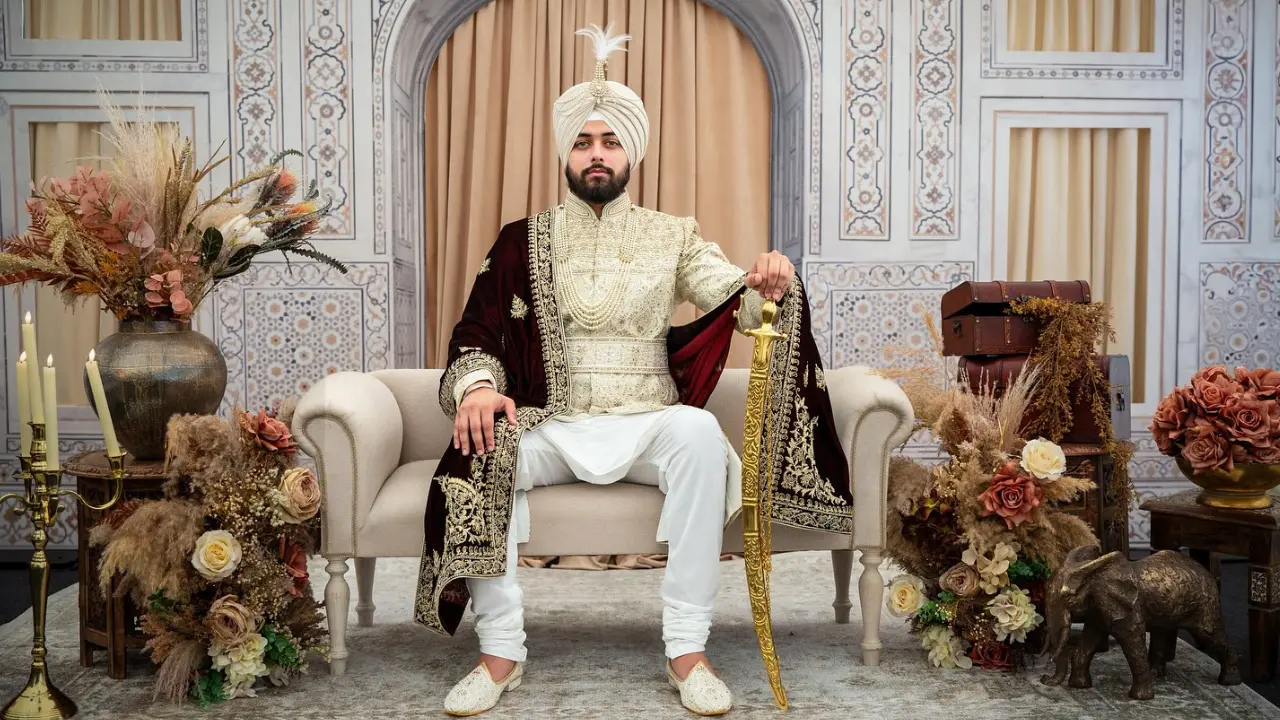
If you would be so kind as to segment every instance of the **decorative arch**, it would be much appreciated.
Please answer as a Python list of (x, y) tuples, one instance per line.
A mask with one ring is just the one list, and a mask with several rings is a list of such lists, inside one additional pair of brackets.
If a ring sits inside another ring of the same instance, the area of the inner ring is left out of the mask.
[[(375, 254), (393, 256), (396, 367), (421, 367), (423, 353), (424, 297), (423, 276), (423, 161), (425, 85), (429, 71), (447, 39), (470, 16), (491, 0), (377, 0), (374, 22), (374, 156)], [(700, 0), (725, 15), (743, 32), (759, 54), (769, 81), (772, 108), (771, 215), (770, 244), (799, 265), (806, 246), (813, 252), (817, 250), (819, 217), (819, 101), (821, 80), (818, 6), (815, 0)]]

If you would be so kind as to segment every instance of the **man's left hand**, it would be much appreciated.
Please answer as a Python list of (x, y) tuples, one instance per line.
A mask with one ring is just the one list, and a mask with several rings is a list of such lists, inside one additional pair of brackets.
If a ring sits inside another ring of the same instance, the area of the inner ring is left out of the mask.
[(768, 253), (761, 254), (748, 274), (746, 280), (747, 286), (756, 290), (765, 299), (780, 300), (789, 286), (794, 274), (794, 264), (786, 257), (775, 250)]

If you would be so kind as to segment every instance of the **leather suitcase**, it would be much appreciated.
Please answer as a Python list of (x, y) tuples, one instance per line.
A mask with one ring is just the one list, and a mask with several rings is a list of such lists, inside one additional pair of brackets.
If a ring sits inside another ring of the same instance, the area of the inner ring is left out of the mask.
[(1035, 350), (1042, 325), (1038, 320), (1008, 314), (1008, 309), (1014, 300), (1032, 297), (1051, 297), (1073, 302), (1089, 303), (1092, 299), (1087, 281), (980, 282), (967, 281), (948, 291), (941, 300), (943, 354), (947, 356), (1026, 355)]
[(1085, 444), (1063, 444), (1062, 448), (1066, 457), (1067, 475), (1092, 479), (1096, 487), (1070, 503), (1063, 504), (1059, 509), (1076, 516), (1088, 524), (1101, 544), (1103, 553), (1118, 551), (1127, 556), (1129, 548), (1129, 528), (1128, 517), (1125, 511), (1127, 504), (1122, 496), (1122, 489), (1114, 486), (1111, 480), (1116, 465), (1111, 455), (1103, 453), (1100, 446)]
[[(958, 378), (963, 382), (966, 377), (971, 391), (976, 394), (986, 391), (998, 396), (1009, 383), (1015, 380), (1029, 360), (1028, 355), (988, 358), (961, 358), (958, 365)], [(1115, 440), (1129, 440), (1131, 435), (1131, 370), (1129, 357), (1125, 355), (1094, 356), (1111, 386), (1111, 419)], [(1101, 430), (1094, 418), (1089, 402), (1084, 393), (1073, 387), (1072, 424), (1059, 443), (1101, 443)], [(1035, 419), (1034, 413), (1028, 413), (1023, 426), (1029, 427)]]

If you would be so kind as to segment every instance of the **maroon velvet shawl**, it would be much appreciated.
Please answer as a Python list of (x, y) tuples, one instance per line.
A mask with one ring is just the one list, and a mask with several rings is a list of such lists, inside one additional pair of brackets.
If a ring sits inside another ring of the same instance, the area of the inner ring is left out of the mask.
[[(501, 414), (495, 422), (495, 449), (482, 455), (465, 456), (448, 444), (433, 478), (425, 515), (425, 537), (414, 620), (438, 632), (453, 635), (469, 600), (465, 577), (498, 577), (506, 570), (507, 540), (514, 496), (515, 468), (520, 433), (567, 410), (569, 379), (564, 336), (552, 281), (550, 211), (505, 226), (479, 271), (461, 318), (451, 336), (447, 367), (439, 392), (440, 405), (451, 419), (457, 416), (453, 391), (458, 380), (476, 369), (488, 369), (497, 380), (499, 391), (515, 400), (518, 422), (513, 428)], [(773, 487), (772, 519), (775, 523), (844, 534), (852, 531), (852, 503), (847, 460), (839, 442), (817, 348), (810, 333), (809, 309), (801, 281), (797, 277), (780, 303), (775, 328), (784, 336), (773, 344), (759, 480), (762, 498), (768, 484)], [(735, 316), (745, 287), (740, 285), (718, 306), (690, 324), (672, 328), (668, 335), (669, 366), (683, 404), (704, 407), (721, 375), (735, 329)]]

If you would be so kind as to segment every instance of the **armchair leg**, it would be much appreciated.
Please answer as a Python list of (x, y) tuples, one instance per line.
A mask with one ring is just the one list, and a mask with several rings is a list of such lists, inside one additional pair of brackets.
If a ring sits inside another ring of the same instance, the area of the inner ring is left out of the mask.
[(350, 588), (345, 578), (348, 556), (340, 555), (325, 556), (328, 562), (326, 570), (330, 577), (325, 589), (325, 603), (330, 639), (330, 675), (345, 675), (348, 652), (345, 645), (350, 599)]
[(864, 665), (875, 666), (880, 665), (880, 652), (883, 647), (880, 638), (881, 613), (883, 604), (884, 581), (879, 569), (881, 561), (881, 550), (877, 548), (860, 548), (862, 553), (861, 562), (864, 568), (859, 581), (860, 602), (864, 627), (861, 645)]
[(851, 548), (846, 550), (832, 550), (831, 554), (833, 567), (836, 595), (833, 605), (835, 612), (835, 622), (840, 625), (849, 623), (850, 611), (852, 606), (849, 594), (854, 556), (854, 552)]
[(376, 558), (356, 558), (355, 562), (358, 596), (356, 608), (358, 627), (371, 627), (373, 623), (373, 614), (376, 608), (372, 600), (376, 563)]

